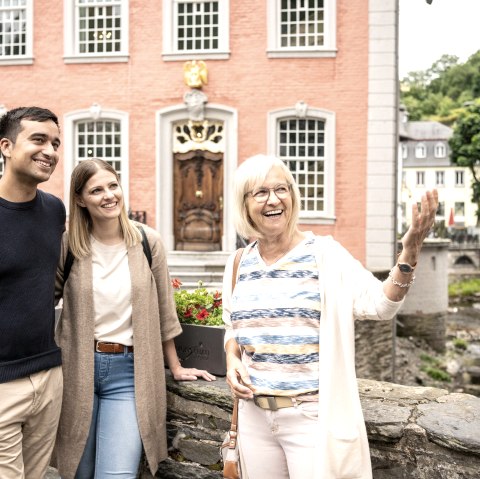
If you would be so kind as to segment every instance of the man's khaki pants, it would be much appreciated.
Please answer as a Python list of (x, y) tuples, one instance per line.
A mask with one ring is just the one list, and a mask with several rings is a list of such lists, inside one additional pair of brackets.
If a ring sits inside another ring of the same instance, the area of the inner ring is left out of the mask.
[(62, 368), (59, 366), (48, 370), (39, 372), (23, 378), (0, 384), (0, 479), (43, 479), (49, 463), (55, 440), (62, 402), (63, 384)]

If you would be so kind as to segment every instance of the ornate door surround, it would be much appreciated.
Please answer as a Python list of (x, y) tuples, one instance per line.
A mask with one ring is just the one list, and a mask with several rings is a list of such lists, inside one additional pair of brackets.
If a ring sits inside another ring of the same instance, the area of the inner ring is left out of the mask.
[[(236, 247), (236, 234), (233, 224), (233, 211), (232, 200), (230, 196), (232, 189), (232, 177), (238, 163), (237, 152), (238, 148), (237, 131), (238, 123), (236, 109), (222, 105), (208, 104), (205, 108), (205, 120), (198, 122), (190, 122), (191, 126), (206, 123), (207, 128), (199, 129), (193, 128), (195, 134), (206, 135), (205, 138), (197, 136), (200, 141), (194, 144), (205, 143), (205, 150), (214, 153), (223, 155), (223, 192), (222, 196), (223, 204), (219, 242), (222, 251), (233, 251)], [(156, 177), (157, 181), (156, 194), (156, 229), (160, 232), (167, 251), (175, 251), (174, 206), (174, 150), (182, 140), (185, 146), (188, 142), (177, 138), (185, 134), (178, 131), (177, 127), (189, 124), (189, 113), (185, 103), (160, 110), (157, 114), (157, 128)]]

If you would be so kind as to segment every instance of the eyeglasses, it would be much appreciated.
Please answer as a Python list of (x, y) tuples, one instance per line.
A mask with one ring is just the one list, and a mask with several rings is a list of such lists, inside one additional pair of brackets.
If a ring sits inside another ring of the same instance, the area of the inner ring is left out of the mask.
[(290, 195), (290, 191), (291, 185), (287, 184), (279, 184), (271, 188), (261, 187), (253, 190), (246, 193), (245, 196), (251, 195), (257, 203), (263, 203), (267, 201), (270, 195), (270, 192), (273, 191), (278, 199), (285, 199)]

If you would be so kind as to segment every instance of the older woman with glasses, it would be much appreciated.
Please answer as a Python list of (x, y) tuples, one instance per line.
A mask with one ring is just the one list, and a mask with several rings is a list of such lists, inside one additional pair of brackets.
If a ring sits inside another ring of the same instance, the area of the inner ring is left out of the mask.
[(389, 320), (395, 315), (415, 278), (414, 271), (423, 242), (433, 224), (438, 203), (438, 193), (434, 190), (422, 196), (421, 213), (414, 203), (412, 224), (402, 240), (403, 250), (385, 282), (379, 281), (330, 236), (323, 237), (298, 230), (300, 195), (292, 175), (284, 163), (275, 157), (259, 155), (246, 160), (237, 170), (234, 181), (235, 228), (242, 237), (254, 239), (240, 254), (233, 254), (227, 263), (223, 289), (224, 322), (226, 326), (227, 380), (234, 396), (240, 399), (238, 424), (242, 465), (248, 478), (305, 479), (372, 478), (367, 436), (357, 388), (354, 359), (354, 319)]

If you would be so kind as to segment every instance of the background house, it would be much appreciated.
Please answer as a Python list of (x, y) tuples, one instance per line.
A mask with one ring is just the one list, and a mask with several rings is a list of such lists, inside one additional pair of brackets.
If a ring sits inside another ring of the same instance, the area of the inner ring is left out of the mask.
[(450, 162), (450, 148), (448, 142), (453, 132), (451, 128), (435, 121), (408, 121), (408, 113), (401, 107), (400, 139), (401, 173), (401, 211), (399, 231), (404, 231), (406, 227), (411, 221), (411, 208), (407, 207), (415, 199), (419, 199), (426, 190), (437, 189), (439, 193), (439, 206), (436, 218), (436, 229), (438, 234), (445, 236), (474, 235), (476, 231), (477, 219), (476, 212), (477, 206), (471, 201), (472, 195), (472, 175), (469, 167), (461, 167)]
[(6, 109), (33, 104), (50, 108), (59, 115), (62, 125), (62, 159), (52, 179), (41, 187), (66, 199), (72, 169), (78, 161), (95, 156), (109, 160), (120, 173), (129, 209), (144, 212), (146, 222), (161, 232), (168, 250), (182, 256), (201, 251), (203, 263), (234, 250), (237, 240), (232, 221), (231, 178), (236, 166), (251, 154), (272, 153), (284, 158), (298, 181), (302, 195), (301, 227), (320, 234), (332, 234), (372, 271), (390, 268), (395, 251), (397, 110), (397, 40), (398, 0), (275, 0), (259, 1), (203, 0), (17, 0), (0, 4), (0, 102)]

